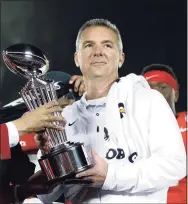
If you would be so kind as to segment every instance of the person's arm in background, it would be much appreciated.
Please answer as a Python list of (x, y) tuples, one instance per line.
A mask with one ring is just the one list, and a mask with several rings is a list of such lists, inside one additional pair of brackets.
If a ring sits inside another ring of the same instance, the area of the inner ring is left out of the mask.
[(0, 124), (0, 159), (10, 159), (11, 157), (10, 149), (9, 140), (8, 129), (6, 124)]
[(8, 123), (0, 125), (0, 151), (1, 159), (10, 159), (11, 157), (10, 148), (11, 148), (17, 145), (19, 141), (19, 137), (20, 137), (27, 133), (31, 133), (45, 130), (45, 128), (52, 128), (60, 130), (64, 127), (57, 126), (52, 123), (52, 122), (57, 121), (64, 121), (63, 117), (52, 116), (52, 113), (58, 111), (62, 111), (61, 107), (59, 106), (58, 102), (54, 101), (52, 101), (30, 112), (25, 113), (22, 117), (18, 119)]
[[(33, 183), (28, 183), (28, 179), (32, 176), (34, 172), (35, 166), (29, 159), (27, 153), (23, 152), (19, 143), (19, 138), (28, 133), (36, 132), (45, 130), (45, 128), (51, 128), (61, 130), (65, 128), (54, 125), (52, 122), (57, 121), (61, 121), (65, 122), (64, 117), (56, 117), (51, 113), (58, 111), (62, 112), (62, 109), (57, 102), (53, 101), (46, 104), (38, 108), (33, 111), (25, 113), (22, 117), (14, 121), (4, 124), (7, 132), (5, 132), (0, 136), (4, 137), (4, 133), (7, 133), (8, 147), (10, 154), (9, 159), (0, 160), (0, 198), (4, 197), (4, 200), (14, 202), (18, 199), (19, 201), (36, 192), (39, 194), (45, 190), (46, 188), (43, 183), (36, 185), (31, 184)], [(10, 187), (10, 183), (12, 184)]]

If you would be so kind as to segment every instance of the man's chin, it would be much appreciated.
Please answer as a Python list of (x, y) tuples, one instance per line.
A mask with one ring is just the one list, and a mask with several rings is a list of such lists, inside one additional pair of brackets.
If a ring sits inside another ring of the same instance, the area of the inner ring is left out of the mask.
[(101, 73), (93, 73), (91, 77), (94, 78), (100, 78), (105, 77), (105, 74)]

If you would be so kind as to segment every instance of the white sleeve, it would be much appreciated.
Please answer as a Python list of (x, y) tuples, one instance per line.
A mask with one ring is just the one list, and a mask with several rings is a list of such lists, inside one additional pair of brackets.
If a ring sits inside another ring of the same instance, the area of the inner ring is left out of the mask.
[(164, 98), (161, 94), (156, 91), (155, 97), (153, 97), (152, 102), (150, 109), (149, 132), (148, 146), (150, 147), (151, 156), (145, 160), (141, 160), (132, 164), (126, 164), (123, 166), (115, 166), (112, 164), (109, 165), (108, 171), (106, 179), (102, 188), (105, 190), (126, 191), (130, 193), (147, 192), (151, 192), (156, 191), (160, 189), (167, 188), (171, 186), (177, 185), (178, 181), (183, 178), (186, 174), (186, 155), (184, 146), (181, 134), (176, 120), (169, 106)]
[(6, 124), (6, 125), (8, 129), (9, 140), (9, 144), (10, 148), (11, 148), (17, 145), (19, 141), (19, 134), (17, 129), (13, 122), (9, 122), (7, 123)]

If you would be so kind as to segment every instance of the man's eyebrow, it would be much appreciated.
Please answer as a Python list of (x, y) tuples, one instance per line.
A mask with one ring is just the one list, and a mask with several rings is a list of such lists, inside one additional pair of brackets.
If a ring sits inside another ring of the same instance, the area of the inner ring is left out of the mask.
[(114, 44), (114, 42), (110, 40), (105, 40), (101, 42), (104, 43), (102, 44), (107, 43)]
[[(92, 44), (94, 44), (94, 41), (90, 40), (87, 40), (83, 42), (83, 45), (91, 43)], [(102, 45), (103, 44), (107, 43), (114, 44), (114, 42), (110, 40), (106, 40), (102, 41)]]
[(90, 43), (94, 43), (94, 41), (90, 40), (86, 40), (88, 41), (84, 41), (83, 44), (84, 45)]

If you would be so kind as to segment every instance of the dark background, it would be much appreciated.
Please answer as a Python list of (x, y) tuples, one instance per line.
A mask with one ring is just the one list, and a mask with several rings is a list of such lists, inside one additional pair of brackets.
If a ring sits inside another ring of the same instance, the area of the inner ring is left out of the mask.
[[(126, 57), (124, 65), (120, 70), (120, 76), (133, 72), (139, 75), (143, 67), (152, 63), (163, 63), (171, 66), (175, 72), (180, 83), (180, 98), (177, 107), (178, 111), (186, 110), (187, 88), (186, 77), (187, 79), (187, 69), (186, 54), (187, 44), (186, 40), (187, 36), (187, 13), (187, 6), (185, 0), (109, 0), (89, 0), (85, 1), (81, 0), (61, 0), (41, 1), (1, 1), (1, 51), (9, 46), (13, 44), (22, 42), (32, 44), (38, 47), (44, 51), (50, 61), (51, 70), (58, 70), (66, 72), (70, 74), (80, 74), (79, 69), (74, 65), (73, 56), (75, 49), (75, 40), (79, 29), (84, 22), (93, 18), (106, 18), (116, 24), (121, 33)], [(26, 81), (10, 72), (4, 65), (1, 58), (0, 75), (0, 106), (4, 105), (20, 97), (18, 93)]]

